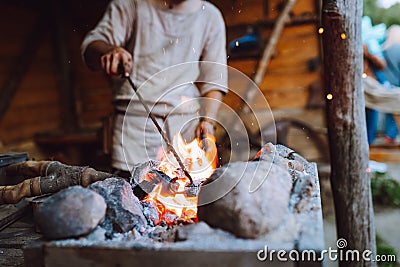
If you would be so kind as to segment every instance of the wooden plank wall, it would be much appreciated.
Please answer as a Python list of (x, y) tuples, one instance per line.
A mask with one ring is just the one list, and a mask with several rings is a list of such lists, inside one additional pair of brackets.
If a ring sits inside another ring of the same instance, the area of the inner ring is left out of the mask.
[[(37, 2), (28, 0), (15, 3), (11, 1), (4, 1), (0, 3), (1, 14), (0, 19), (0, 30), (3, 36), (0, 40), (0, 90), (13, 71), (16, 59), (22, 52), (24, 45), (29, 42), (28, 37), (33, 30), (46, 32), (40, 43), (39, 50), (35, 53), (33, 61), (30, 65), (27, 73), (21, 81), (7, 111), (0, 121), (0, 143), (5, 145), (32, 138), (33, 134), (57, 131), (63, 122), (60, 108), (61, 102), (60, 96), (59, 71), (56, 66), (54, 39), (51, 29), (51, 21), (47, 22), (46, 28), (34, 29), (41, 13)], [(103, 75), (89, 71), (82, 62), (80, 55), (80, 44), (85, 33), (96, 24), (108, 1), (69, 1), (64, 1), (64, 11), (67, 19), (64, 23), (69, 60), (64, 64), (71, 64), (71, 78), (72, 90), (76, 101), (75, 105), (77, 116), (77, 122), (80, 128), (90, 127), (94, 125), (98, 126), (101, 119), (112, 111), (111, 100), (111, 92), (106, 79)]]
[[(18, 87), (15, 95), (8, 109), (0, 123), (0, 138), (1, 142), (6, 143), (19, 140), (24, 137), (29, 137), (33, 133), (37, 131), (44, 131), (55, 129), (59, 123), (58, 104), (57, 93), (55, 90), (55, 78), (51, 73), (54, 66), (50, 58), (48, 41), (49, 37), (46, 34), (40, 48), (36, 53), (36, 57), (41, 59), (33, 61), (26, 75)], [(16, 66), (15, 59), (21, 54), (30, 33), (33, 30), (38, 18), (37, 12), (32, 12), (32, 8), (26, 8), (19, 6), (7, 6), (2, 8), (2, 16), (0, 16), (0, 30), (3, 34), (0, 44), (1, 57), (0, 70), (0, 85), (3, 85), (10, 76), (13, 70)]]
[[(308, 23), (300, 23), (286, 26), (283, 31), (277, 45), (276, 50), (271, 61), (267, 68), (265, 76), (259, 87), (265, 96), (269, 104), (272, 109), (289, 108), (305, 108), (309, 96), (308, 88), (311, 83), (321, 80), (319, 69), (309, 70), (308, 66), (310, 61), (319, 59), (320, 51), (318, 36), (317, 32), (318, 26), (317, 20), (318, 16), (318, 1), (314, 0), (297, 0), (290, 15), (293, 18), (311, 18)], [(263, 40), (263, 45), (265, 45), (272, 31), (272, 23), (279, 13), (279, 11), (284, 5), (285, 1), (281, 0), (250, 0), (246, 1), (230, 0), (226, 1), (216, 0), (213, 2), (222, 10), (227, 26), (227, 36), (228, 42), (246, 34), (246, 30), (245, 25), (253, 25), (260, 30), (260, 35)], [(249, 57), (242, 56), (238, 59), (233, 58), (228, 61), (229, 65), (241, 71), (251, 77), (255, 72), (257, 65), (257, 59), (251, 53)], [(231, 106), (238, 106), (238, 97), (229, 93), (225, 100)], [(256, 99), (254, 103), (259, 107), (258, 102), (262, 103)]]
[[(63, 122), (60, 106), (61, 100), (59, 91), (58, 72), (55, 60), (51, 26), (38, 31), (46, 31), (27, 73), (19, 85), (6, 113), (0, 121), (0, 143), (9, 144), (32, 138), (34, 134), (59, 130)], [(71, 65), (71, 81), (75, 102), (78, 127), (82, 128), (100, 125), (100, 120), (112, 111), (110, 87), (106, 77), (100, 73), (93, 73), (84, 66), (80, 57), (80, 44), (86, 32), (94, 26), (103, 12), (108, 0), (94, 1), (84, 1), (72, 0), (63, 2), (63, 10), (66, 14), (65, 29), (69, 59), (67, 63)], [(279, 42), (273, 59), (268, 67), (266, 75), (260, 87), (272, 108), (304, 107), (308, 96), (307, 88), (310, 83), (319, 79), (318, 71), (308, 72), (307, 61), (319, 56), (318, 38), (316, 32), (317, 26), (315, 22), (310, 24), (286, 27)], [(0, 30), (2, 34), (0, 41), (0, 90), (12, 73), (16, 59), (21, 53), (29, 35), (34, 29), (40, 15), (37, 2), (29, 0), (16, 1), (1, 1)], [(228, 42), (245, 33), (243, 26), (237, 31), (234, 26), (251, 24), (266, 20), (272, 21), (278, 14), (278, 9), (284, 0), (213, 0), (223, 13), (228, 29)], [(255, 71), (257, 59), (251, 58), (229, 60), (229, 64), (250, 76)], [(312, 13), (316, 14), (315, 0), (298, 0), (291, 15), (299, 15)], [(267, 41), (272, 27), (266, 25), (262, 30), (262, 38)], [(237, 102), (232, 94), (227, 96), (226, 102), (234, 107)]]

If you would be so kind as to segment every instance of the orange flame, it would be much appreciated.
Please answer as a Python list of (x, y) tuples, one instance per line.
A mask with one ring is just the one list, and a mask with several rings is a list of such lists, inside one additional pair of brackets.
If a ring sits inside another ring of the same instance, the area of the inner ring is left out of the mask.
[[(169, 224), (173, 224), (177, 220), (187, 222), (192, 222), (197, 220), (197, 205), (198, 197), (185, 194), (185, 187), (190, 181), (184, 174), (182, 170), (180, 170), (179, 165), (172, 153), (163, 153), (163, 155), (158, 170), (173, 178), (177, 186), (176, 194), (171, 193), (169, 194), (162, 190), (162, 184), (157, 185), (148, 195), (144, 201), (152, 202), (156, 205), (160, 218)], [(180, 134), (176, 134), (173, 139), (173, 145), (183, 162), (187, 170), (190, 174), (194, 182), (200, 183), (209, 178), (214, 171), (217, 165), (217, 150), (214, 136), (209, 136), (202, 140), (196, 139), (189, 143), (185, 142)]]

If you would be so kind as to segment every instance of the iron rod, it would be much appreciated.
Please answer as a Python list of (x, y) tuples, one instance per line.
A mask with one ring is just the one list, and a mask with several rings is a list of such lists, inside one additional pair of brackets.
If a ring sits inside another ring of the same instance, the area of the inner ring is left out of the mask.
[(167, 146), (168, 150), (172, 152), (178, 163), (180, 167), (183, 171), (188, 179), (189, 179), (191, 184), (194, 185), (193, 180), (186, 168), (175, 149), (171, 144), (169, 139), (165, 132), (164, 132), (154, 116), (138, 91), (137, 88), (130, 77), (131, 76), (124, 76), (126, 75), (122, 76), (125, 77), (128, 81), (132, 88), (135, 92), (139, 100), (149, 115), (150, 119), (152, 120), (158, 131), (162, 137)]

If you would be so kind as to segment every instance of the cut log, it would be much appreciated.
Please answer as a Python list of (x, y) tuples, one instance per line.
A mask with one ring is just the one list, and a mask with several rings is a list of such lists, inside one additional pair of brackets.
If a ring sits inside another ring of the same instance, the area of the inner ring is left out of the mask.
[(70, 166), (54, 161), (41, 161), (37, 162), (33, 161), (28, 161), (21, 163), (13, 164), (5, 167), (4, 171), (5, 175), (9, 177), (17, 176), (36, 177), (24, 181), (16, 185), (8, 186), (0, 186), (0, 204), (13, 204), (17, 203), (22, 199), (26, 197), (38, 196), (51, 193), (55, 193), (70, 186), (77, 185), (81, 185), (85, 187), (97, 181), (100, 181), (113, 176), (112, 174), (98, 171), (88, 167)]

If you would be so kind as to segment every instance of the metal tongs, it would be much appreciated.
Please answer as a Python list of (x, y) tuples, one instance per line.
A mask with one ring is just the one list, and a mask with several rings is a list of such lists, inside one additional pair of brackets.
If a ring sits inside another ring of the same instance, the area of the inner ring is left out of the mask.
[(173, 155), (177, 161), (180, 167), (183, 171), (186, 177), (189, 179), (190, 183), (189, 187), (198, 187), (193, 182), (193, 180), (186, 168), (175, 149), (172, 145), (168, 137), (162, 129), (147, 105), (138, 91), (137, 88), (130, 77), (130, 76), (125, 74), (125, 72), (124, 68), (122, 64), (119, 64), (118, 68), (118, 72), (120, 73), (123, 78), (127, 79), (132, 88), (135, 92), (139, 100), (143, 106), (159, 132), (167, 146), (168, 150), (172, 152)]

